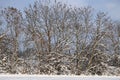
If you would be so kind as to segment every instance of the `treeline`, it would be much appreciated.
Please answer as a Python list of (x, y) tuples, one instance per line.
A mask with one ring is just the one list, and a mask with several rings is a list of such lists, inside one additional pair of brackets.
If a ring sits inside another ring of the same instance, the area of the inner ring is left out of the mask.
[(70, 6), (67, 5), (60, 2), (54, 1), (49, 1), (44, 2), (41, 0), (40, 1), (36, 1), (33, 5), (28, 5), (30, 6), (26, 8), (25, 7), (24, 12), (22, 12), (16, 8), (12, 7), (10, 7), (6, 8), (1, 11), (0, 21), (1, 29), (0, 35), (1, 33), (0, 40), (0, 51), (1, 69), (0, 73), (13, 73), (17, 74), (20, 73), (25, 74), (23, 73), (32, 74), (74, 74), (78, 75), (86, 72), (86, 73), (102, 75), (106, 69), (105, 63), (106, 64), (114, 66), (118, 66), (120, 67), (119, 59), (120, 51), (120, 24), (118, 21), (114, 21), (103, 12), (99, 12), (96, 14), (94, 13), (93, 8), (89, 7), (82, 7), (78, 8)]

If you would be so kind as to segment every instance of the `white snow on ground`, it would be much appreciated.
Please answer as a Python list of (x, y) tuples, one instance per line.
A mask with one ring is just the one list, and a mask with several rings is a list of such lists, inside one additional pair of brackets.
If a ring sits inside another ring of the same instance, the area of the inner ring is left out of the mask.
[(0, 75), (0, 80), (120, 80), (120, 76), (114, 77), (116, 76), (111, 77), (113, 76), (72, 76), (74, 75), (68, 76), (58, 76), (44, 75)]

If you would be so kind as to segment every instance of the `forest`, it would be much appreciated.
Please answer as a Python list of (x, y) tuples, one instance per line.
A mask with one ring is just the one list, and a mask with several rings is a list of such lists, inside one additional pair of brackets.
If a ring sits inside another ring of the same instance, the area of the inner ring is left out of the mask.
[(35, 2), (34, 1), (34, 5), (30, 4), (29, 7), (24, 8), (24, 12), (14, 7), (9, 7), (5, 8), (0, 11), (0, 74), (29, 74), (52, 75), (83, 75), (81, 74), (88, 75), (105, 75), (109, 76), (113, 75), (116, 76), (120, 76), (120, 23), (118, 19), (118, 21), (114, 21), (107, 13), (103, 12), (97, 12), (93, 10), (95, 9), (89, 6), (83, 7), (74, 7), (61, 2), (60, 2), (49, 0), (44, 1), (40, 0)]

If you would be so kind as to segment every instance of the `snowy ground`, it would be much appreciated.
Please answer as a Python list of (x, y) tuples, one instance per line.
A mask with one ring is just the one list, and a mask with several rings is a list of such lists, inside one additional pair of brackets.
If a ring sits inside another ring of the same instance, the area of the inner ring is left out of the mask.
[(73, 75), (69, 76), (54, 76), (40, 75), (0, 75), (0, 80), (120, 80), (120, 76), (116, 77), (112, 76), (114, 77), (110, 76), (71, 76)]

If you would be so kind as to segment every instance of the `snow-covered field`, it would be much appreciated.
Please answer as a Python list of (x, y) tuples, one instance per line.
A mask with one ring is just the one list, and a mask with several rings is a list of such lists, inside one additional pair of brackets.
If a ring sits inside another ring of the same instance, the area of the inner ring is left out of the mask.
[(120, 80), (120, 79), (119, 75), (118, 77), (112, 76), (71, 76), (73, 75), (69, 76), (57, 76), (43, 75), (0, 75), (0, 80)]

